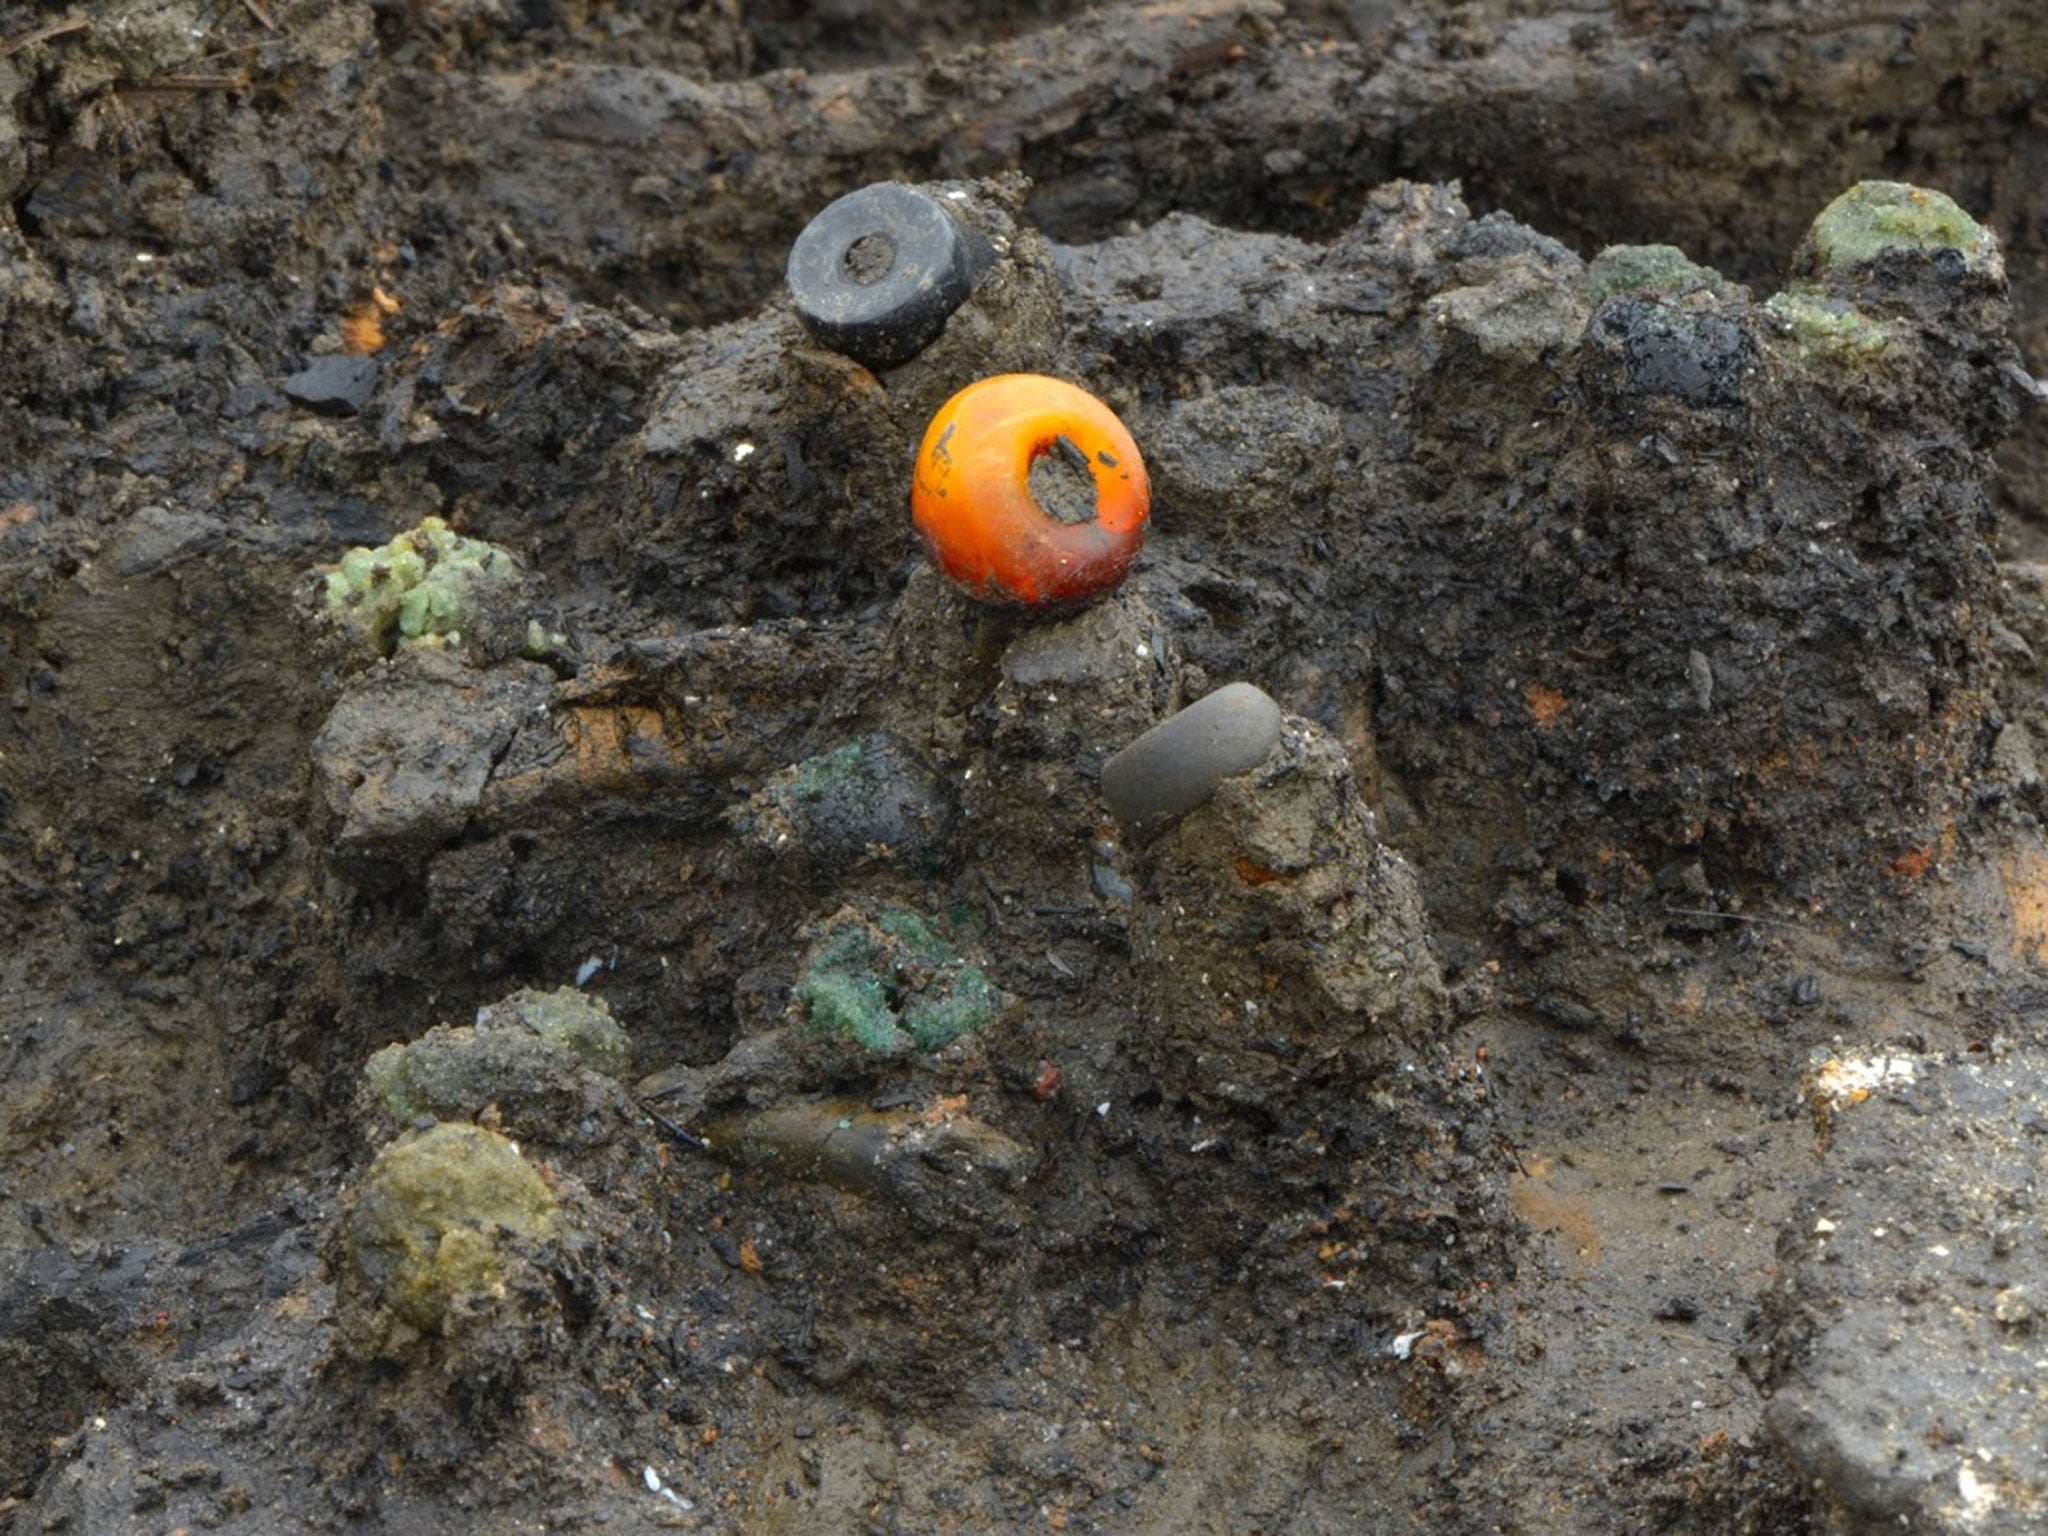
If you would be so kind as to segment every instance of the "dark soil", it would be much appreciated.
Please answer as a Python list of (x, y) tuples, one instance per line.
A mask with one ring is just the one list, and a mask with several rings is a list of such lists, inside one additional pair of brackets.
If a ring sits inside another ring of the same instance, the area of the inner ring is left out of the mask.
[[(889, 6), (94, 0), (0, 15), (0, 967), (0, 1510), (18, 1530), (1526, 1531), (2024, 1530), (2048, 1484), (2030, 1391), (2048, 856), (2037, 742), (2048, 728), (2048, 411), (2024, 385), (2048, 364), (2048, 19), (1984, 0), (1915, 21), (1873, 4), (1276, 4)], [(913, 453), (932, 413), (963, 384), (1002, 371), (1058, 374), (1119, 411), (1151, 470), (1153, 528), (1130, 579), (1092, 608), (1040, 617), (974, 604), (928, 569), (906, 513)], [(891, 177), (924, 184), (996, 258), (931, 347), (879, 375), (812, 343), (780, 291), (788, 242), (835, 195)], [(1287, 712), (1268, 759), (1149, 842), (1124, 837), (1100, 797), (1102, 761), (1194, 698), (1243, 679)], [(425, 645), (330, 612), (329, 573), (431, 517), (510, 555)], [(1947, 192), (1997, 236), (1986, 256), (1906, 248), (1831, 268), (1804, 237), (1823, 206), (1866, 177)], [(634, 1066), (549, 1032), (520, 990), (577, 987), (625, 1028)], [(437, 1198), (487, 1211), (436, 1259), (449, 1305), (404, 1278), (407, 1222)], [(1713, 268), (1621, 277), (1606, 245), (1668, 243)], [(401, 1185), (403, 1158), (445, 1143), (490, 1157)], [(1850, 1228), (1912, 1239), (1840, 1257)]]

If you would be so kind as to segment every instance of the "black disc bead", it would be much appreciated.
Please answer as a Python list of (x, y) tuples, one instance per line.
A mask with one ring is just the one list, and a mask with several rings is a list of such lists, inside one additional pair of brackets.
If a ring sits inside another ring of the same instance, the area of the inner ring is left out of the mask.
[(816, 341), (871, 368), (891, 367), (911, 359), (934, 339), (973, 287), (973, 261), (961, 226), (929, 195), (897, 183), (877, 183), (840, 197), (817, 214), (794, 241), (787, 262), (787, 282), (798, 317)]

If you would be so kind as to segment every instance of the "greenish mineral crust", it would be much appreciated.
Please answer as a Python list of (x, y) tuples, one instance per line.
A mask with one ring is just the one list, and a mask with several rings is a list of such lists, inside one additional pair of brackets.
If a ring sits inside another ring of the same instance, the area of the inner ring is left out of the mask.
[(440, 518), (431, 517), (381, 547), (351, 549), (326, 579), (326, 601), (330, 613), (364, 633), (387, 656), (403, 642), (437, 643), (459, 638), (484, 588), (517, 582), (520, 570), (512, 555), (494, 545), (457, 534)]
[(916, 957), (934, 965), (949, 964), (958, 958), (953, 949), (942, 940), (927, 921), (915, 913), (901, 909), (892, 909), (881, 913), (878, 925), (884, 932), (901, 943)]
[(542, 660), (560, 650), (567, 642), (567, 636), (560, 632), (547, 630), (537, 619), (528, 619), (522, 653), (527, 659)]
[(555, 1229), (558, 1202), (512, 1143), (488, 1130), (469, 1124), (443, 1124), (396, 1141), (379, 1153), (363, 1181), (346, 1230), (348, 1276), (392, 1316), (422, 1333), (439, 1333), (450, 1317), (503, 1295), (509, 1239), (545, 1240)]
[(1862, 314), (1845, 302), (1804, 290), (1792, 290), (1776, 294), (1766, 301), (1765, 308), (1788, 324), (1795, 349), (1808, 358), (1847, 365), (1867, 363), (1879, 358), (1892, 342), (1891, 328), (1885, 323)]
[(1864, 181), (1839, 196), (1815, 219), (1809, 234), (1816, 266), (1820, 271), (1870, 262), (1889, 249), (1955, 250), (1973, 265), (1996, 258), (1996, 242), (1990, 234), (1945, 194), (1894, 182)]
[(899, 861), (933, 874), (943, 865), (955, 807), (937, 776), (903, 741), (886, 733), (869, 733), (797, 763), (770, 777), (755, 795), (731, 813), (730, 820), (748, 839), (778, 858), (791, 857), (823, 867), (846, 867), (857, 863)]
[(424, 1117), (456, 1121), (476, 1117), (488, 1106), (497, 1105), (521, 1125), (520, 1135), (547, 1135), (533, 1116), (547, 1117), (548, 1097), (577, 1066), (619, 1081), (630, 1075), (632, 1045), (603, 1002), (569, 986), (548, 993), (526, 988), (480, 1010), (474, 1027), (438, 1027), (409, 1043), (390, 1045), (374, 1053), (364, 1065), (364, 1081), (392, 1123), (404, 1128)]
[[(437, 1052), (423, 1041), (410, 1044), (392, 1044), (373, 1053), (363, 1067), (363, 1078), (389, 1118), (399, 1126), (409, 1125), (423, 1115), (446, 1113), (442, 1101), (449, 1097), (439, 1079), (443, 1076), (442, 1063), (436, 1059)], [(463, 1058), (460, 1063), (465, 1069), (471, 1064)]]
[(919, 1051), (934, 1052), (963, 1035), (978, 1031), (1001, 1010), (1002, 996), (977, 966), (963, 965), (952, 975), (951, 986), (934, 995), (921, 996), (904, 1008), (903, 1021)]
[(966, 962), (935, 924), (915, 913), (893, 908), (872, 921), (848, 908), (830, 919), (808, 954), (792, 995), (808, 1040), (849, 1043), (872, 1055), (889, 1056), (935, 1051), (966, 1034), (981, 1030), (1009, 1001), (978, 966)]
[(840, 1037), (876, 1054), (898, 1054), (910, 1047), (909, 1037), (899, 1028), (884, 982), (894, 980), (894, 968), (863, 922), (836, 923), (820, 940), (794, 990), (813, 1037)]
[(480, 1011), (478, 1027), (521, 1026), (598, 1073), (619, 1079), (628, 1077), (631, 1066), (631, 1043), (625, 1031), (615, 1020), (604, 1001), (569, 985), (547, 992), (524, 988)]
[(1701, 291), (1727, 297), (1734, 289), (1717, 271), (1694, 262), (1679, 248), (1670, 245), (1608, 246), (1589, 263), (1584, 277), (1589, 291), (1599, 299), (1619, 293), (1644, 291), (1681, 296)]
[(771, 787), (771, 795), (786, 802), (806, 802), (816, 800), (829, 790), (850, 780), (861, 768), (866, 749), (863, 741), (857, 740), (835, 750), (806, 760), (795, 766), (787, 778)]

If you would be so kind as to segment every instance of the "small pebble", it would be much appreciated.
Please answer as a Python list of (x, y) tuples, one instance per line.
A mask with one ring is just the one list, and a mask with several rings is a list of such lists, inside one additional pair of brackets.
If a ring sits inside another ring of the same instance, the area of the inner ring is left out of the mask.
[(356, 415), (369, 400), (377, 385), (379, 366), (375, 359), (334, 354), (311, 359), (306, 367), (286, 380), (283, 387), (285, 395), (294, 402), (318, 414), (340, 417)]
[(1149, 839), (1210, 798), (1220, 781), (1259, 766), (1280, 739), (1281, 710), (1271, 697), (1252, 684), (1240, 682), (1223, 686), (1144, 734), (1109, 759), (1102, 769), (1102, 789), (1111, 812), (1134, 839)]
[(1091, 886), (1095, 894), (1103, 901), (1130, 905), (1134, 892), (1129, 882), (1110, 865), (1100, 862), (1091, 864)]

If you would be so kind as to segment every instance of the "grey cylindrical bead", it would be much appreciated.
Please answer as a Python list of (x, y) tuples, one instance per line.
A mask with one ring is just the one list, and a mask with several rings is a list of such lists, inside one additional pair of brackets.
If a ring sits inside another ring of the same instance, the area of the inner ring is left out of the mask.
[(1143, 734), (1105, 762), (1101, 776), (1102, 791), (1112, 813), (1133, 839), (1147, 840), (1208, 799), (1222, 780), (1250, 770), (1262, 762), (1279, 740), (1282, 716), (1276, 701), (1253, 684), (1237, 682), (1218, 689)]

